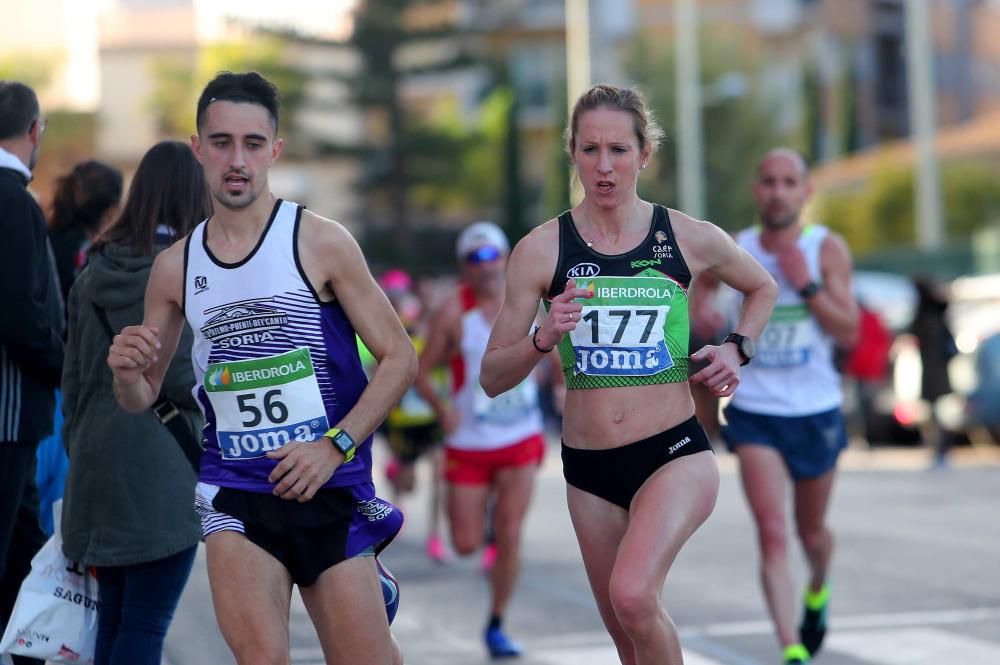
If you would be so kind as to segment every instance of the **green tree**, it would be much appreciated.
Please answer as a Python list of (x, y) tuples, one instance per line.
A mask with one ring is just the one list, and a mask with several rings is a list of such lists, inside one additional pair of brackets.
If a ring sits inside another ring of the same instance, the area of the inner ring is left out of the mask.
[[(453, 126), (441, 130), (404, 106), (402, 85), (424, 74), (441, 73), (468, 66), (472, 61), (463, 48), (460, 31), (450, 23), (427, 26), (426, 16), (417, 16), (421, 10), (449, 6), (446, 0), (359, 0), (355, 8), (352, 34), (345, 40), (320, 39), (289, 32), (276, 33), (300, 43), (357, 56), (360, 64), (351, 71), (331, 71), (317, 76), (325, 76), (347, 87), (350, 92), (349, 106), (363, 113), (367, 133), (347, 145), (317, 139), (313, 146), (320, 155), (352, 156), (360, 160), (363, 174), (358, 184), (367, 201), (357, 213), (367, 236), (361, 239), (370, 257), (411, 268), (422, 258), (413, 229), (414, 199), (433, 204), (452, 205), (454, 196), (428, 184), (454, 171), (444, 160), (452, 150), (464, 150), (468, 145), (466, 133)], [(408, 57), (425, 45), (423, 56)]]
[(824, 123), (822, 101), (822, 90), (819, 73), (815, 63), (811, 63), (805, 70), (802, 83), (803, 91), (802, 98), (803, 114), (804, 118), (801, 126), (803, 154), (810, 163), (816, 163), (822, 155), (823, 129)]
[[(913, 168), (899, 166), (886, 162), (880, 166), (871, 179), (859, 188), (848, 191), (821, 193), (814, 208), (816, 218), (843, 235), (854, 252), (860, 255), (876, 251), (916, 245)], [(1000, 183), (996, 180), (994, 168), (986, 163), (946, 163), (942, 170), (942, 193), (946, 235), (954, 240), (967, 241), (973, 232), (997, 223), (1000, 218)]]
[[(281, 116), (286, 119), (293, 118), (303, 99), (306, 80), (305, 74), (291, 63), (287, 55), (287, 38), (280, 35), (262, 34), (251, 41), (229, 42), (209, 45), (199, 50), (194, 61), (189, 57), (177, 55), (159, 57), (152, 64), (152, 75), (155, 81), (153, 94), (148, 101), (148, 107), (157, 118), (162, 134), (166, 136), (188, 136), (195, 130), (195, 110), (198, 97), (205, 84), (221, 71), (256, 71), (276, 85), (281, 95)], [(283, 121), (283, 133), (293, 128), (295, 123)]]
[[(754, 64), (740, 52), (710, 39), (702, 39), (701, 80), (708, 93), (702, 117), (704, 130), (706, 211), (707, 218), (723, 228), (734, 230), (750, 224), (755, 216), (750, 187), (757, 162), (768, 149), (785, 142), (774, 128), (775, 106), (757, 92), (753, 84)], [(669, 204), (677, 200), (677, 171), (684, 166), (677, 163), (676, 144), (670, 137), (676, 122), (676, 94), (673, 47), (671, 43), (654, 45), (649, 39), (639, 38), (625, 56), (625, 72), (644, 92), (668, 137), (651, 166), (650, 173), (639, 181), (639, 194), (645, 198)]]
[(38, 91), (48, 85), (51, 80), (54, 68), (58, 65), (61, 59), (57, 54), (51, 53), (23, 52), (12, 52), (0, 57), (0, 80), (11, 80), (18, 81), (27, 85)]
[(565, 79), (554, 83), (556, 89), (552, 97), (553, 126), (557, 129), (548, 147), (546, 158), (548, 165), (548, 171), (542, 195), (543, 211), (542, 218), (552, 218), (571, 207), (571, 178), (571, 163), (567, 154), (562, 130), (566, 122), (567, 95)]
[(417, 124), (409, 129), (408, 154), (413, 155), (407, 176), (415, 203), (422, 208), (438, 210), (445, 214), (459, 214), (474, 209), (493, 216), (505, 192), (504, 163), (509, 160), (497, 158), (503, 154), (509, 133), (511, 111), (514, 107), (514, 94), (508, 87), (499, 87), (488, 95), (481, 104), (475, 125), (466, 126), (455, 103), (449, 101), (439, 104), (430, 122)]

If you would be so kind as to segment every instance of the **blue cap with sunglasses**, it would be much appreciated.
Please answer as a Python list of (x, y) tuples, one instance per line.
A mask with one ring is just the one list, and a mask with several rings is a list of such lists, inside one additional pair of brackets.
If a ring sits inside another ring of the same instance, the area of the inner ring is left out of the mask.
[(509, 253), (510, 248), (506, 235), (499, 226), (491, 222), (483, 221), (472, 224), (461, 232), (456, 244), (456, 254), (459, 261), (474, 264), (496, 260), (502, 254)]

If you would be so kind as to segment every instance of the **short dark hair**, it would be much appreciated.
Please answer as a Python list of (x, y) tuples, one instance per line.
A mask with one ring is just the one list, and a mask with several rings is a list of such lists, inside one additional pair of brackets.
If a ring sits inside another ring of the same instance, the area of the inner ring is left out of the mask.
[(268, 112), (273, 122), (275, 133), (278, 128), (279, 94), (275, 85), (256, 72), (238, 73), (222, 71), (206, 85), (198, 101), (196, 119), (196, 127), (200, 132), (204, 119), (204, 114), (211, 103), (219, 101), (227, 101), (239, 103), (251, 103), (263, 106)]
[(68, 229), (77, 226), (89, 233), (98, 232), (106, 210), (120, 203), (123, 190), (123, 178), (121, 172), (112, 166), (96, 160), (89, 160), (78, 164), (68, 173), (57, 180), (52, 202), (52, 214), (49, 223), (52, 230)]
[(166, 226), (176, 240), (182, 238), (212, 213), (211, 200), (201, 166), (186, 143), (174, 141), (162, 141), (148, 150), (141, 160), (131, 183), (124, 207), (117, 220), (92, 246), (92, 252), (109, 242), (132, 248), (137, 254), (152, 256), (161, 248), (157, 246), (157, 231), (160, 226)]
[(26, 134), (39, 117), (40, 111), (39, 103), (35, 93), (28, 85), (15, 81), (0, 80), (0, 141)]
[(810, 166), (809, 161), (805, 155), (797, 149), (785, 146), (779, 146), (771, 149), (760, 159), (757, 165), (757, 170), (758, 174), (764, 162), (769, 158), (773, 156), (781, 155), (789, 157), (798, 163), (803, 177), (808, 178), (810, 171)]

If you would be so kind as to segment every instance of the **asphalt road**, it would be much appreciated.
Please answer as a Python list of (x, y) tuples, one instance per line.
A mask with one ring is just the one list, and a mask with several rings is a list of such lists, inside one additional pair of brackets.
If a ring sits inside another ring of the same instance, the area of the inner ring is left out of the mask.
[[(844, 458), (830, 514), (838, 542), (832, 577), (831, 631), (817, 665), (999, 665), (1000, 653), (1000, 453), (995, 450), (957, 451), (949, 468), (930, 472), (922, 451), (850, 451)], [(731, 457), (721, 453), (722, 489), (715, 513), (684, 549), (667, 580), (662, 600), (680, 629), (688, 665), (775, 665), (781, 661), (758, 584), (755, 538)], [(505, 625), (527, 648), (522, 665), (605, 665), (619, 662), (596, 612), (567, 513), (557, 448), (553, 447), (540, 474), (526, 532), (522, 577)], [(475, 557), (444, 566), (433, 563), (424, 554), (426, 472), (423, 468), (421, 492), (404, 504), (409, 525), (382, 558), (402, 582), (400, 611), (393, 628), (409, 665), (476, 665), (489, 662), (480, 638), (487, 612), (487, 587)], [(208, 587), (202, 549), (168, 637), (165, 665), (227, 665), (235, 663), (217, 630)], [(319, 665), (324, 662), (311, 625), (297, 596), (291, 619), (293, 665)], [(796, 550), (798, 581), (804, 581), (805, 567)]]

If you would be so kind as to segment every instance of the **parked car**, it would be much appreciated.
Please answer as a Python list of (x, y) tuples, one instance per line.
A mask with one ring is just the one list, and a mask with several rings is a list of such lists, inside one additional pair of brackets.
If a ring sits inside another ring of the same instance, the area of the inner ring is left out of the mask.
[(977, 384), (969, 395), (966, 412), (970, 426), (983, 428), (995, 444), (1000, 445), (1000, 333), (996, 333), (984, 340), (975, 351), (975, 364)]
[(1000, 273), (962, 277), (951, 283), (952, 304), (949, 310), (951, 324), (958, 352), (949, 365), (949, 375), (955, 395), (938, 406), (939, 415), (946, 426), (971, 438), (988, 431), (992, 422), (993, 441), (997, 442), (996, 418), (1000, 413), (1000, 401), (994, 400), (1000, 391), (999, 384), (996, 335), (1000, 334)]

